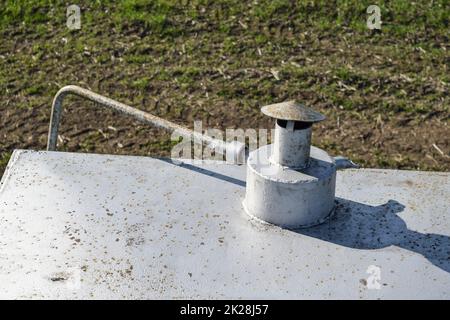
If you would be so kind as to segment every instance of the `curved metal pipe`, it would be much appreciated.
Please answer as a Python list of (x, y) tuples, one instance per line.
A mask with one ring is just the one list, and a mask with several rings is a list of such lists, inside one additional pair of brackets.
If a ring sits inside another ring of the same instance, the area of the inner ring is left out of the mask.
[(198, 141), (205, 142), (209, 148), (213, 149), (218, 153), (226, 155), (228, 161), (234, 163), (245, 163), (245, 145), (237, 141), (227, 142), (210, 137), (202, 133), (191, 130), (169, 121), (129, 106), (86, 89), (73, 85), (69, 85), (60, 89), (55, 96), (53, 101), (52, 108), (48, 139), (47, 150), (52, 151), (56, 150), (59, 124), (62, 112), (62, 104), (64, 99), (69, 93), (92, 101), (130, 116), (141, 122), (165, 129), (171, 132), (175, 131), (181, 136)]

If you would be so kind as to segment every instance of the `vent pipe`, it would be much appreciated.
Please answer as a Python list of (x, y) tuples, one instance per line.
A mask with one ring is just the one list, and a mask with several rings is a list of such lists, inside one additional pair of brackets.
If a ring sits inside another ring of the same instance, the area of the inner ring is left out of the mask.
[(252, 217), (284, 227), (293, 228), (298, 228), (310, 226), (323, 222), (331, 213), (334, 207), (336, 167), (334, 159), (321, 149), (311, 146), (312, 124), (326, 119), (323, 115), (305, 106), (294, 101), (289, 101), (262, 107), (261, 112), (275, 119), (275, 138), (272, 145), (264, 146), (250, 153), (247, 163), (247, 172), (246, 195), (243, 203), (246, 211)]

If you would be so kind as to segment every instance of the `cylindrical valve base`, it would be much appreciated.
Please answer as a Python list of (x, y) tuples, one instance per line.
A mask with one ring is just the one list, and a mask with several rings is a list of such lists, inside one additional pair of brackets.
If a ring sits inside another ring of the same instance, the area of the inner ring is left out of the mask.
[(309, 166), (302, 170), (298, 170), (273, 164), (269, 159), (272, 154), (274, 146), (269, 144), (250, 153), (247, 163), (246, 195), (243, 204), (247, 213), (251, 216), (282, 227), (293, 228), (307, 227), (321, 223), (329, 217), (334, 207), (336, 175), (336, 167), (333, 159), (324, 150), (311, 146)]

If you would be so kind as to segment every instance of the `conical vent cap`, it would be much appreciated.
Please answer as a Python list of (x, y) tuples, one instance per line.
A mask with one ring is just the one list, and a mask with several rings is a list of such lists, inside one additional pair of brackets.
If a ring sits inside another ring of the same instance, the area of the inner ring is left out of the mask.
[(268, 105), (261, 108), (262, 113), (273, 118), (283, 120), (305, 122), (313, 123), (325, 120), (325, 116), (320, 113), (297, 102), (293, 100), (291, 101)]

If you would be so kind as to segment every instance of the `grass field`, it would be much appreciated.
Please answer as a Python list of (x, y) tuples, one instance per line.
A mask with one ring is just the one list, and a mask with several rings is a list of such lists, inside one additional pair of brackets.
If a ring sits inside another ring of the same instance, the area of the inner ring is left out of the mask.
[[(273, 123), (259, 113), (260, 106), (289, 99), (297, 99), (324, 113), (328, 119), (316, 126), (313, 143), (334, 155), (345, 155), (368, 167), (450, 171), (449, 25), (450, 1), (375, 1), (381, 8), (382, 32), (371, 31), (366, 27), (368, 1), (206, 0), (170, 0), (78, 1), (70, 2), (43, 0), (15, 1), (3, 0), (0, 5), (0, 174), (4, 168), (12, 151), (17, 148), (45, 149), (52, 97), (62, 85), (76, 84), (189, 127), (198, 119), (210, 127), (271, 128)], [(148, 155), (167, 155), (172, 144), (164, 132), (145, 126), (71, 97), (65, 111), (60, 132), (59, 149), (68, 151)], [(66, 7), (75, 3), (81, 7), (81, 30), (69, 30), (66, 26)]]

